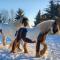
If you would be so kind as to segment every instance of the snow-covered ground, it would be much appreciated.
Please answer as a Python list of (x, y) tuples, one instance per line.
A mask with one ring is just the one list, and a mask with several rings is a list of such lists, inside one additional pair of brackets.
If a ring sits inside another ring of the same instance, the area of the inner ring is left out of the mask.
[[(35, 55), (35, 44), (29, 44), (27, 45), (28, 51), (28, 55), (27, 53), (23, 53), (23, 51), (16, 53), (10, 53), (10, 51), (8, 47), (9, 46), (5, 46), (5, 47), (1, 45), (0, 46), (0, 60), (60, 60), (60, 36), (58, 35), (48, 35), (46, 38), (46, 42), (48, 46), (48, 49), (45, 54), (47, 54), (39, 58), (36, 58)], [(22, 50), (24, 49), (22, 48), (21, 46)]]

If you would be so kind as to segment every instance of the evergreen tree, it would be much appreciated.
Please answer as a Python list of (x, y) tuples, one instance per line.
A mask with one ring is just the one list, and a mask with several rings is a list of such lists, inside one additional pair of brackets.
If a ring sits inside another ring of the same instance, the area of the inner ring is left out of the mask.
[(60, 1), (57, 0), (57, 4), (55, 0), (55, 3), (54, 0), (50, 0), (50, 4), (48, 8), (46, 10), (47, 13), (45, 13), (49, 16), (48, 19), (52, 19), (57, 20), (57, 22), (59, 25), (60, 27), (60, 4), (59, 3)]
[(22, 9), (18, 9), (17, 14), (15, 19), (18, 21), (18, 19), (20, 23), (24, 24), (24, 26), (25, 28), (28, 24), (28, 18), (24, 16), (24, 11)]
[(0, 23), (2, 23), (2, 16), (0, 12)]
[(0, 13), (0, 23), (7, 23), (9, 16), (8, 11), (6, 10), (1, 10)]
[(57, 4), (56, 7), (57, 11), (56, 12), (58, 17), (60, 17), (60, 4)]
[(47, 8), (46, 9), (47, 14), (51, 17), (48, 19), (56, 19), (56, 16), (57, 18), (59, 14), (58, 9), (60, 5), (59, 4), (55, 4), (53, 0), (51, 0), (50, 3), (49, 7)]
[(40, 21), (41, 19), (41, 15), (40, 10), (39, 10), (37, 15), (35, 19), (37, 20), (35, 21), (34, 22), (35, 26), (42, 21)]
[(23, 10), (19, 8), (17, 12), (16, 17), (15, 19), (19, 20), (20, 18), (24, 16), (24, 11)]
[(55, 15), (55, 7), (56, 7), (53, 1), (54, 0), (51, 0), (50, 3), (49, 7), (46, 9), (46, 12), (50, 15), (50, 19), (53, 19)]

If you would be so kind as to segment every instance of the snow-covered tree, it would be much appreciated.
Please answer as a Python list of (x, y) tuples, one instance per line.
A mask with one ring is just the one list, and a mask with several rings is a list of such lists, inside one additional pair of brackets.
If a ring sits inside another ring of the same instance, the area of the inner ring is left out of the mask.
[(41, 15), (40, 10), (39, 10), (37, 15), (35, 19), (36, 19), (34, 22), (34, 23), (36, 26), (39, 22), (40, 24), (41, 19)]

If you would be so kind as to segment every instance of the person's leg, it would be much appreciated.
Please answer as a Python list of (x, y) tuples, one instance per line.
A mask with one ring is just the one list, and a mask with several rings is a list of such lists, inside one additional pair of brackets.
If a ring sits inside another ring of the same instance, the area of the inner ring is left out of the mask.
[(15, 49), (17, 45), (17, 43), (15, 39), (12, 45), (12, 50), (10, 51), (14, 53)]
[(27, 48), (26, 47), (27, 43), (36, 43), (36, 41), (33, 41), (27, 38), (23, 38), (24, 44), (23, 49), (24, 47), (24, 53), (28, 53)]
[(23, 40), (24, 42), (31, 43), (36, 43), (36, 41), (33, 41), (28, 38), (25, 38), (24, 36)]
[(23, 51), (20, 49), (20, 42), (21, 41), (17, 42), (17, 47), (16, 47), (19, 51)]
[(24, 47), (23, 45), (24, 51), (24, 53), (28, 53), (26, 45), (27, 45), (27, 42), (24, 42)]

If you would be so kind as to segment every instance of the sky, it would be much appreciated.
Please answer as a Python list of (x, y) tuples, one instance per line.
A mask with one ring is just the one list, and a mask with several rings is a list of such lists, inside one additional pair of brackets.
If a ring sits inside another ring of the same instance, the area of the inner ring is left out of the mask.
[(42, 14), (43, 13), (44, 13), (45, 8), (47, 8), (49, 4), (49, 0), (0, 0), (0, 10), (4, 9), (9, 11), (13, 9), (15, 11), (17, 11), (19, 7), (20, 8), (24, 11), (25, 16), (27, 16), (29, 20), (30, 24), (33, 24), (33, 20), (34, 21), (37, 14), (40, 9)]

